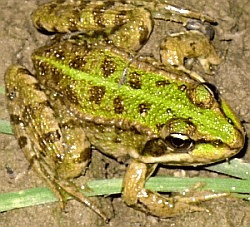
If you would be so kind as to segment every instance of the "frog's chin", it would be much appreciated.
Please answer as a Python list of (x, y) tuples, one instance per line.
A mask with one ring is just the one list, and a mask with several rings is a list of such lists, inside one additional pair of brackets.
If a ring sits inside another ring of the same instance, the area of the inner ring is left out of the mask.
[(193, 151), (186, 153), (174, 153), (162, 155), (157, 157), (151, 156), (140, 156), (137, 154), (134, 158), (141, 162), (146, 163), (160, 163), (165, 165), (180, 166), (191, 166), (206, 165), (208, 164), (217, 162), (228, 159), (237, 154), (240, 150), (238, 149), (218, 148), (211, 147), (211, 148), (207, 150), (203, 150), (195, 149)]

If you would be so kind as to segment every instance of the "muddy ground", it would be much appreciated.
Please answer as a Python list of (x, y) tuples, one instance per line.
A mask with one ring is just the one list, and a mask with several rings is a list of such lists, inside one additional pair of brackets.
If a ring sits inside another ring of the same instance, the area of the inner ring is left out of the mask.
[[(67, 203), (66, 212), (61, 213), (56, 210), (57, 204), (48, 204), (20, 209), (6, 212), (0, 214), (0, 225), (5, 227), (14, 226), (26, 227), (35, 226), (119, 226), (126, 227), (133, 226), (143, 226), (147, 227), (160, 226), (193, 227), (198, 226), (210, 227), (219, 226), (227, 227), (239, 226), (246, 227), (250, 226), (250, 207), (249, 202), (230, 198), (222, 198), (201, 204), (211, 212), (190, 213), (177, 217), (164, 220), (149, 216), (125, 206), (122, 201), (120, 196), (102, 198), (101, 204), (114, 212), (114, 216), (109, 224), (105, 225), (97, 215), (81, 204), (73, 200)], [(214, 44), (219, 54), (223, 59), (222, 63), (215, 70), (214, 76), (206, 76), (207, 80), (216, 85), (224, 97), (230, 104), (244, 123), (248, 136), (250, 131), (250, 12), (250, 0), (186, 0), (184, 5), (182, 0), (174, 0), (170, 3), (190, 9), (195, 9), (214, 17), (218, 22)], [(38, 47), (43, 45), (48, 38), (44, 35), (40, 34), (32, 25), (30, 18), (31, 12), (40, 4), (47, 1), (43, 0), (0, 0), (0, 51), (1, 55), (0, 62), (0, 86), (4, 86), (3, 76), (6, 69), (11, 63), (19, 63), (32, 70), (32, 66), (30, 58), (31, 52)], [(18, 191), (29, 188), (46, 186), (42, 181), (32, 170), (28, 171), (29, 164), (24, 157), (13, 136), (1, 134), (0, 139), (0, 180), (0, 193)], [(120, 165), (116, 162), (94, 151), (92, 162), (87, 173), (89, 177), (102, 178), (122, 177), (125, 167)], [(153, 54), (157, 55), (158, 41), (164, 36), (181, 28), (180, 24), (171, 27), (170, 22), (164, 23), (157, 21), (155, 31), (145, 50), (149, 47), (153, 50)], [(0, 119), (9, 119), (4, 96), (0, 95)], [(205, 176), (216, 177), (218, 175), (196, 170), (185, 171), (185, 176)], [(184, 172), (177, 169), (160, 168), (157, 174), (179, 174)], [(249, 148), (239, 155), (247, 162), (250, 162)], [(7, 173), (6, 166), (10, 167), (14, 172), (15, 179)]]

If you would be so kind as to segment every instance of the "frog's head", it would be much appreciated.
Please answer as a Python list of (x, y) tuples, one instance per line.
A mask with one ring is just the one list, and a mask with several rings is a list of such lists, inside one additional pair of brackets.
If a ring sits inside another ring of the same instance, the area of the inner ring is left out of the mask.
[(200, 117), (195, 115), (186, 117), (172, 117), (164, 124), (158, 127), (159, 137), (147, 141), (140, 155), (139, 159), (146, 163), (161, 163), (171, 165), (202, 165), (215, 162), (229, 158), (238, 153), (244, 145), (245, 133), (240, 121), (230, 107), (219, 95), (215, 90), (213, 91), (214, 88), (207, 84), (201, 84), (190, 89), (187, 93), (191, 102), (204, 111), (200, 111)]

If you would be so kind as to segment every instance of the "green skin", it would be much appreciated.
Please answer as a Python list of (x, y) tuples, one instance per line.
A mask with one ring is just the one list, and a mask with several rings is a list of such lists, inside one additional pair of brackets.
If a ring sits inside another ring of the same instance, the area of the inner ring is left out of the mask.
[[(32, 57), (37, 74), (33, 77), (27, 70), (20, 66), (12, 65), (5, 74), (6, 92), (11, 121), (20, 146), (33, 167), (54, 191), (62, 205), (64, 199), (62, 191), (66, 192), (84, 203), (106, 220), (108, 219), (103, 212), (80, 193), (78, 187), (72, 184), (70, 179), (80, 175), (89, 162), (91, 150), (91, 144), (104, 153), (121, 161), (130, 163), (123, 182), (123, 199), (126, 204), (149, 214), (162, 218), (171, 217), (184, 212), (203, 211), (195, 203), (209, 199), (205, 195), (165, 198), (154, 192), (144, 189), (145, 181), (153, 172), (158, 164), (190, 166), (202, 165), (226, 159), (238, 153), (244, 144), (244, 130), (236, 115), (221, 97), (217, 97), (209, 87), (202, 83), (199, 76), (194, 77), (186, 71), (160, 63), (151, 58), (132, 58), (132, 50), (137, 51), (147, 40), (153, 28), (151, 9), (162, 9), (162, 5), (148, 5), (147, 9), (131, 4), (97, 2), (85, 4), (53, 3), (41, 6), (32, 16), (36, 27), (43, 30), (63, 32), (82, 30), (96, 38), (86, 38), (80, 34), (60, 40), (54, 40), (50, 45), (42, 47), (35, 51)], [(206, 71), (208, 63), (217, 64), (218, 59), (210, 42), (206, 40), (196, 45), (208, 46), (204, 53), (195, 53), (196, 57), (202, 56), (202, 62), (206, 62)], [(189, 11), (184, 17), (174, 17), (170, 12), (163, 14), (162, 19), (186, 23), (189, 17), (212, 21), (209, 17)], [(167, 44), (161, 50), (161, 56), (170, 48), (187, 49), (187, 44), (193, 37), (191, 33), (182, 38), (182, 42)], [(93, 29), (108, 38), (109, 44), (94, 34)], [(59, 14), (64, 15), (59, 19), (55, 17)]]

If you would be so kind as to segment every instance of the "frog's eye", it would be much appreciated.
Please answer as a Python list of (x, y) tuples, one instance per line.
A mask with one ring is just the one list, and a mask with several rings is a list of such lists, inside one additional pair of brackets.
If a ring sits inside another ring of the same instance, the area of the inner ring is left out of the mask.
[(186, 152), (192, 150), (194, 146), (194, 141), (187, 136), (187, 135), (177, 133), (173, 133), (171, 134), (165, 138), (165, 142), (173, 149), (173, 151), (177, 153), (182, 152)]

